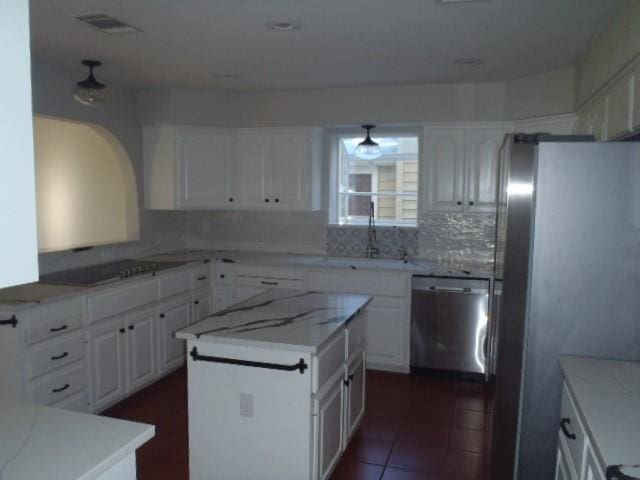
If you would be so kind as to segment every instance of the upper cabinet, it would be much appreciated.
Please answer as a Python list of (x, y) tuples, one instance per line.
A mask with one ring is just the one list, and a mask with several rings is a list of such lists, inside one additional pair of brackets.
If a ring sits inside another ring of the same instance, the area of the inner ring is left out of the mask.
[(217, 128), (161, 125), (144, 127), (144, 157), (145, 207), (152, 209), (244, 209), (314, 210), (320, 208), (321, 199), (320, 178), (321, 146), (321, 134), (319, 129), (250, 129), (234, 130)]
[(579, 109), (578, 116), (577, 133), (594, 135), (596, 139), (600, 141), (621, 139), (640, 129), (640, 63), (626, 69), (618, 75), (595, 96)]
[(238, 190), (242, 197), (242, 207), (254, 209), (301, 210), (316, 210), (320, 208), (321, 198), (320, 171), (322, 138), (320, 129), (243, 129), (238, 131), (237, 147), (238, 163)]
[(28, 1), (3, 3), (0, 19), (0, 51), (3, 61), (3, 73), (0, 77), (0, 89), (3, 93), (2, 107), (0, 111), (0, 147), (2, 167), (0, 178), (0, 190), (4, 196), (0, 210), (0, 288), (36, 281), (38, 277), (37, 237), (36, 220), (36, 183), (34, 169), (34, 153), (32, 127), (29, 21)]
[(205, 127), (161, 125), (157, 126), (145, 126), (143, 133), (145, 204), (148, 209), (226, 208), (238, 201), (233, 193), (234, 169), (234, 144), (235, 138), (233, 130)]
[(424, 131), (424, 139), (423, 160), (427, 167), (422, 169), (423, 200), (424, 212), (455, 212), (462, 213), (491, 212), (495, 210), (495, 204), (498, 156), (507, 128), (498, 128), (427, 127)]

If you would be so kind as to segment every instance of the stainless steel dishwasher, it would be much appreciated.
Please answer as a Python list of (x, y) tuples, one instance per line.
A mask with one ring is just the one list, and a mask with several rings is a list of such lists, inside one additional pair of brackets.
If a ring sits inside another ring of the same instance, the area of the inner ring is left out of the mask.
[(412, 369), (424, 368), (476, 374), (485, 374), (487, 367), (487, 349), (489, 281), (485, 279), (424, 276), (414, 276), (412, 282), (411, 354), (410, 361)]

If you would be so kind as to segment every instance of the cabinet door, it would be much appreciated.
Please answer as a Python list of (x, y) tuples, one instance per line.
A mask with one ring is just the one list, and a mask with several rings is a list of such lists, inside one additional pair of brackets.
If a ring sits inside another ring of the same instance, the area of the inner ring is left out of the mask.
[(607, 126), (607, 139), (614, 139), (625, 135), (631, 132), (631, 118), (633, 83), (633, 76), (625, 76), (616, 83), (608, 94), (607, 97), (606, 122)]
[(632, 128), (635, 130), (640, 128), (640, 66), (639, 66), (633, 76), (633, 91), (634, 93), (633, 97), (632, 124)]
[(267, 185), (268, 168), (270, 170), (271, 158), (271, 140), (270, 136), (266, 134), (240, 133), (238, 136), (238, 162), (239, 166), (238, 187), (242, 196), (241, 201), (243, 206), (263, 208), (269, 204), (270, 185)]
[(184, 299), (166, 303), (158, 307), (160, 347), (160, 373), (166, 372), (183, 364), (185, 357), (185, 341), (174, 338), (174, 332), (188, 325), (190, 312), (189, 297)]
[(138, 389), (153, 380), (156, 376), (156, 367), (155, 356), (156, 349), (155, 314), (155, 310), (148, 310), (127, 319), (128, 374), (128, 392)]
[(229, 133), (213, 132), (206, 129), (189, 129), (183, 128), (178, 132), (176, 140), (176, 150), (180, 175), (180, 207), (205, 207), (230, 206), (235, 200), (232, 193), (233, 167), (233, 135)]
[(345, 446), (356, 430), (365, 412), (365, 351), (360, 351), (352, 357), (347, 367), (346, 391), (347, 395), (345, 435)]
[(470, 212), (494, 212), (496, 207), (497, 179), (499, 151), (506, 131), (499, 129), (474, 129), (465, 131), (465, 161), (467, 169), (466, 182), (466, 209)]
[(426, 162), (427, 168), (422, 168), (422, 185), (426, 185), (426, 210), (434, 212), (463, 212), (464, 150), (464, 130), (456, 128), (427, 128), (424, 132), (424, 152), (423, 157)]
[(274, 134), (272, 138), (272, 150), (271, 167), (268, 173), (268, 182), (271, 188), (270, 201), (275, 208), (306, 208), (309, 203), (310, 173), (310, 141), (308, 133), (282, 133)]
[(590, 133), (594, 135), (597, 141), (605, 141), (607, 138), (607, 132), (606, 115), (607, 103), (605, 98), (602, 97), (594, 103), (589, 112), (589, 127)]
[(212, 312), (217, 312), (226, 308), (234, 304), (234, 287), (227, 285), (215, 285), (214, 288), (213, 309)]
[(93, 411), (99, 411), (108, 405), (114, 403), (125, 396), (126, 391), (125, 378), (125, 338), (126, 332), (124, 319), (118, 319), (113, 321), (105, 322), (89, 330), (89, 344), (91, 367), (92, 388), (91, 395)]
[(192, 296), (192, 309), (191, 322), (189, 323), (194, 323), (202, 320), (210, 315), (211, 311), (211, 297), (209, 292), (204, 292)]
[(328, 478), (339, 459), (343, 449), (343, 378), (339, 376), (336, 382), (320, 397), (316, 401), (315, 409), (316, 413), (315, 436), (315, 444), (317, 449), (317, 479), (324, 480)]
[(405, 367), (405, 355), (404, 338), (406, 334), (405, 329), (406, 322), (405, 317), (405, 300), (401, 298), (385, 297), (375, 297), (365, 310), (367, 317), (366, 335), (367, 355), (367, 362), (377, 368), (388, 369)]

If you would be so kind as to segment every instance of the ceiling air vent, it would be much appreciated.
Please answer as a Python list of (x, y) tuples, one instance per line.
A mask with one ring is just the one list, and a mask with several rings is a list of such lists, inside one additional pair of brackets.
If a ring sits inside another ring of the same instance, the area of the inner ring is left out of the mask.
[(122, 34), (140, 32), (140, 30), (108, 15), (103, 13), (98, 13), (94, 14), (88, 14), (75, 16), (73, 17), (107, 34)]

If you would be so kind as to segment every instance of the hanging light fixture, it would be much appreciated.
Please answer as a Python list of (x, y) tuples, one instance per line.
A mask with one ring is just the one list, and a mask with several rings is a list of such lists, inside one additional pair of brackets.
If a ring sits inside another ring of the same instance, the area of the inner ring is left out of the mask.
[(73, 91), (73, 96), (75, 100), (84, 105), (91, 106), (105, 103), (107, 99), (107, 89), (106, 85), (100, 82), (95, 78), (93, 70), (103, 64), (99, 61), (93, 60), (82, 60), (81, 63), (89, 68), (89, 75), (85, 80), (77, 82), (77, 83)]
[(379, 144), (372, 140), (370, 133), (371, 129), (375, 128), (375, 125), (362, 125), (362, 128), (366, 130), (366, 138), (360, 143), (359, 143), (354, 152), (357, 157), (367, 160), (372, 160), (378, 158), (383, 154), (379, 145)]

